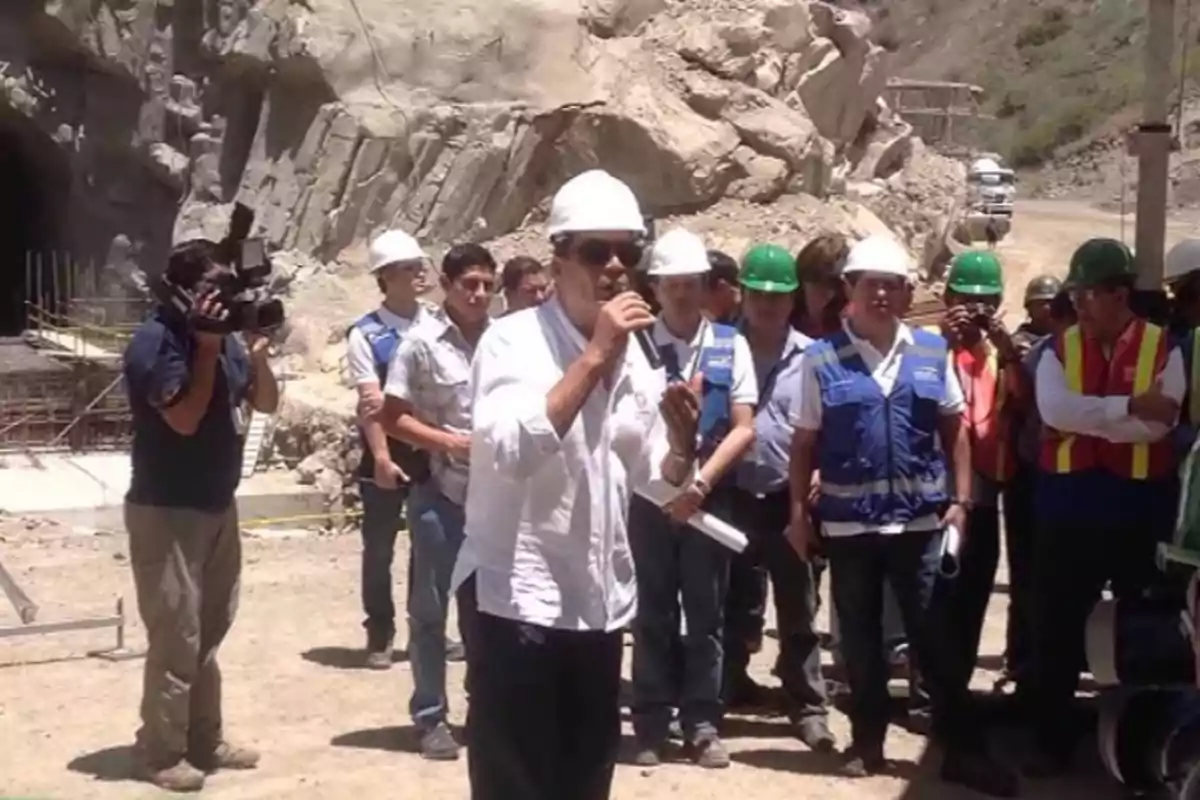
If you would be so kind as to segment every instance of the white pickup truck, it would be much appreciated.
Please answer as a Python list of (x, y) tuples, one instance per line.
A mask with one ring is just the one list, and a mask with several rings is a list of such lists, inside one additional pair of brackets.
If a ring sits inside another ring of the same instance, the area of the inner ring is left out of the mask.
[(997, 157), (984, 156), (976, 159), (969, 165), (967, 178), (968, 186), (966, 220), (972, 240), (999, 240), (1011, 229), (1016, 191), (1014, 170), (1002, 165)]

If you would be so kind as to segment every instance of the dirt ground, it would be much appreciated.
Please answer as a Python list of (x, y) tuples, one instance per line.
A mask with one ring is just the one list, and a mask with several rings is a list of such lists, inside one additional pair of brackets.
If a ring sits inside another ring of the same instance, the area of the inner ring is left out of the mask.
[[(465, 762), (431, 765), (414, 754), (415, 741), (406, 716), (411, 674), (403, 660), (387, 673), (357, 669), (362, 641), (358, 595), (359, 546), (356, 536), (279, 535), (261, 532), (247, 536), (240, 615), (222, 653), (229, 737), (262, 749), (265, 758), (257, 772), (215, 775), (205, 795), (224, 799), (467, 798)], [(0, 647), (0, 796), (75, 800), (158, 797), (157, 790), (128, 780), (128, 746), (137, 722), (141, 661), (113, 663), (86, 658), (87, 651), (111, 645), (111, 630), (1, 640)], [(924, 739), (893, 727), (887, 753), (897, 763), (891, 775), (854, 783), (831, 777), (829, 761), (804, 751), (777, 718), (731, 718), (727, 734), (735, 765), (725, 772), (707, 772), (685, 764), (669, 764), (649, 774), (630, 766), (618, 767), (614, 796), (620, 800), (649, 800), (679, 795), (699, 800), (742, 794), (755, 800), (791, 800), (796, 797), (937, 800), (970, 797), (927, 780), (933, 767), (921, 764)], [(117, 596), (134, 597), (124, 534), (86, 532), (0, 519), (0, 558), (41, 608), (40, 621), (109, 614)], [(1062, 273), (1073, 246), (1090, 235), (1119, 233), (1119, 220), (1078, 203), (1023, 201), (1013, 235), (1002, 246), (1014, 301), (1028, 278), (1042, 271)], [(1071, 782), (1028, 784), (1026, 798), (1103, 800), (1120, 795), (1094, 764), (1090, 773)], [(1003, 647), (1005, 597), (1003, 571), (985, 632), (977, 685), (991, 686)], [(461, 665), (451, 665), (450, 681), (455, 722), (462, 722)], [(776, 643), (768, 638), (765, 652), (754, 659), (754, 673), (767, 684)], [(0, 603), (0, 627), (18, 624), (8, 604)], [(843, 741), (847, 734), (846, 718), (835, 711), (831, 724)], [(143, 635), (135, 620), (128, 633), (131, 644), (140, 645)], [(403, 569), (396, 573), (396, 598), (403, 608)], [(1188, 226), (1173, 221), (1172, 237), (1181, 236)], [(396, 564), (406, 563), (403, 534)]]

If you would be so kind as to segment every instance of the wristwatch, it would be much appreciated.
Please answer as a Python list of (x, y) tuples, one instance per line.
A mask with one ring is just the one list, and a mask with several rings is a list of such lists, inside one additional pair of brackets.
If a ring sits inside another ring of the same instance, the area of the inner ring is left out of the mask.
[(968, 498), (953, 498), (948, 505), (952, 506), (960, 506), (965, 511), (970, 512), (974, 506), (974, 501)]

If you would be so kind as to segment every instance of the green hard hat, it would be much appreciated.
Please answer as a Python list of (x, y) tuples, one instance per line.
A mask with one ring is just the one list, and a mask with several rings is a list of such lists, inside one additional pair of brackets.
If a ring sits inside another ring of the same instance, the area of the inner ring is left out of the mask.
[(989, 251), (972, 250), (962, 253), (955, 257), (951, 263), (947, 279), (947, 289), (959, 294), (970, 295), (999, 295), (1003, 293), (1002, 269), (999, 261), (994, 254)]
[(743, 259), (740, 274), (740, 282), (743, 287), (751, 290), (772, 293), (790, 293), (796, 291), (799, 286), (795, 262), (791, 254), (781, 246), (770, 244), (761, 244), (753, 247), (748, 251)]
[(1044, 275), (1033, 278), (1028, 284), (1025, 290), (1024, 301), (1027, 303), (1040, 300), (1051, 300), (1062, 291), (1062, 282), (1054, 276)]
[(1132, 276), (1134, 272), (1134, 256), (1128, 247), (1121, 242), (1111, 238), (1095, 238), (1087, 241), (1078, 248), (1071, 258), (1067, 286), (1072, 288), (1092, 286), (1113, 278)]

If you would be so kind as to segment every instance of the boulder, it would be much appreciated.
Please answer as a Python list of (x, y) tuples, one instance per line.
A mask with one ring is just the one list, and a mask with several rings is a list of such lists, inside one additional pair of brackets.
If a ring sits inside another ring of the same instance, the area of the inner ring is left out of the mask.
[(602, 38), (628, 36), (649, 19), (667, 9), (667, 0), (583, 0), (583, 12), (585, 23), (593, 34)]
[(739, 170), (738, 175), (730, 184), (726, 192), (728, 196), (753, 202), (766, 203), (775, 199), (787, 189), (790, 169), (787, 163), (780, 159), (762, 155), (747, 146), (739, 146), (732, 155)]
[(812, 122), (803, 112), (789, 107), (781, 101), (760, 90), (740, 85), (732, 93), (729, 101), (722, 110), (722, 117), (730, 123), (745, 143), (760, 153), (782, 160), (793, 170), (799, 169), (812, 151), (816, 130)]

